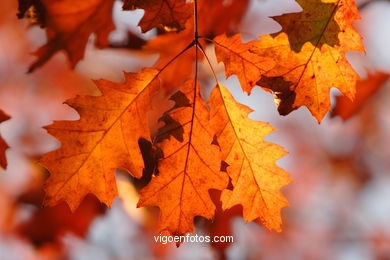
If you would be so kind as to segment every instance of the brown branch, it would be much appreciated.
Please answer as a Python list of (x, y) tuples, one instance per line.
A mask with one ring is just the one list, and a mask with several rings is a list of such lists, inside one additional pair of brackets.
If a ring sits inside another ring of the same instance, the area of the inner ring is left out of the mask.
[(196, 42), (197, 45), (198, 41), (198, 1), (196, 0), (194, 0), (194, 28), (195, 26), (194, 35), (194, 39)]

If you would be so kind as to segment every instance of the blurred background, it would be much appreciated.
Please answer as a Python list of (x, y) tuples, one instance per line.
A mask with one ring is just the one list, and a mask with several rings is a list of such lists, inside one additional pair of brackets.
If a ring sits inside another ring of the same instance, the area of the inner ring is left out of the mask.
[[(120, 195), (109, 210), (89, 195), (73, 215), (65, 204), (50, 208), (41, 208), (43, 196), (42, 185), (48, 174), (34, 162), (42, 154), (60, 146), (42, 127), (56, 120), (77, 120), (78, 114), (62, 102), (76, 95), (98, 93), (91, 80), (103, 78), (118, 82), (122, 81), (122, 71), (138, 72), (142, 67), (153, 66), (159, 56), (132, 48), (115, 48), (125, 45), (129, 31), (145, 40), (155, 36), (155, 31), (142, 36), (137, 25), (144, 11), (121, 12), (121, 1), (115, 2), (114, 17), (117, 28), (110, 36), (111, 48), (101, 50), (95, 49), (92, 36), (87, 47), (85, 59), (80, 62), (74, 70), (69, 69), (65, 55), (59, 52), (45, 65), (32, 74), (25, 73), (34, 58), (31, 53), (46, 42), (44, 31), (37, 26), (29, 26), (28, 21), (16, 19), (17, 1), (9, 0), (0, 3), (0, 107), (12, 118), (0, 125), (1, 134), (10, 147), (7, 151), (8, 167), (0, 172), (0, 260), (39, 259), (109, 260), (114, 259), (338, 259), (390, 259), (390, 84), (387, 80), (390, 69), (390, 1), (358, 1), (362, 18), (354, 24), (364, 39), (366, 54), (349, 52), (347, 57), (364, 80), (358, 84), (363, 89), (374, 89), (356, 104), (345, 104), (343, 110), (351, 109), (351, 115), (339, 117), (337, 108), (319, 126), (306, 108), (301, 108), (284, 118), (278, 114), (271, 94), (256, 88), (250, 97), (240, 91), (237, 78), (233, 76), (226, 80), (223, 73), (223, 65), (216, 63), (212, 47), (207, 49), (221, 82), (231, 90), (238, 101), (250, 106), (254, 111), (249, 117), (256, 120), (266, 121), (279, 129), (266, 139), (283, 146), (290, 154), (278, 161), (278, 165), (290, 172), (295, 182), (282, 189), (291, 206), (282, 210), (284, 232), (276, 233), (254, 223), (247, 223), (239, 216), (242, 209), (234, 208), (223, 214), (217, 213), (215, 222), (196, 219), (198, 235), (234, 235), (234, 244), (186, 243), (177, 248), (174, 244), (163, 245), (153, 242), (158, 211), (137, 209), (137, 183), (122, 172), (117, 171), (117, 182)], [(292, 0), (252, 0), (241, 25), (245, 41), (250, 40), (259, 35), (276, 32), (282, 28), (268, 16), (300, 11), (299, 5)], [(201, 63), (203, 81), (212, 80), (206, 64)], [(337, 89), (331, 91), (333, 106), (339, 101)]]

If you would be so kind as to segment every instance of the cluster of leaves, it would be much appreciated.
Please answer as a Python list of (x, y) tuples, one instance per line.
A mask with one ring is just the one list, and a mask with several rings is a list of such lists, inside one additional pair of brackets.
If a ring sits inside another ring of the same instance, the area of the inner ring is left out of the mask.
[[(364, 51), (359, 34), (353, 29), (352, 22), (360, 17), (354, 0), (297, 0), (304, 11), (273, 17), (282, 27), (282, 31), (244, 44), (237, 28), (249, 4), (249, 0), (233, 0), (228, 3), (222, 0), (197, 0), (190, 2), (183, 0), (124, 0), (123, 10), (143, 9), (145, 13), (139, 24), (143, 33), (157, 27), (160, 34), (145, 44), (144, 48), (159, 53), (160, 57), (154, 68), (146, 68), (137, 73), (124, 73), (125, 80), (122, 84), (99, 79), (95, 83), (101, 92), (101, 96), (78, 96), (65, 102), (79, 113), (80, 119), (76, 121), (56, 121), (45, 129), (62, 143), (60, 148), (44, 155), (40, 162), (51, 172), (46, 184), (45, 205), (54, 206), (64, 201), (75, 211), (87, 194), (93, 194), (109, 207), (118, 193), (115, 181), (115, 169), (124, 168), (136, 179), (152, 173), (151, 181), (140, 191), (138, 206), (156, 206), (160, 208), (160, 228), (174, 234), (193, 232), (193, 220), (196, 215), (210, 219), (214, 217), (215, 206), (208, 192), (213, 189), (222, 191), (220, 199), (224, 210), (240, 204), (245, 221), (257, 221), (270, 229), (280, 231), (281, 219), (280, 210), (288, 204), (280, 189), (291, 181), (287, 172), (274, 163), (287, 153), (279, 146), (263, 140), (275, 129), (269, 124), (248, 119), (251, 109), (236, 102), (227, 89), (219, 83), (215, 74), (216, 85), (207, 103), (201, 95), (201, 85), (198, 79), (198, 61), (205, 59), (214, 71), (205, 52), (206, 45), (214, 44), (217, 60), (224, 63), (227, 78), (236, 74), (243, 90), (249, 94), (256, 85), (274, 93), (280, 114), (285, 115), (302, 106), (306, 106), (319, 123), (330, 109), (329, 88), (336, 87), (351, 100), (355, 95), (358, 76), (345, 57), (346, 51)], [(70, 0), (59, 1), (41, 0), (19, 0), (19, 17), (26, 17), (45, 28), (48, 40), (36, 53), (38, 58), (30, 67), (30, 72), (41, 66), (60, 50), (65, 51), (73, 68), (82, 58), (90, 35), (95, 34), (97, 47), (108, 47), (108, 35), (114, 28), (112, 17), (113, 0), (88, 0), (76, 4)], [(159, 92), (167, 93), (175, 104), (159, 118), (165, 124), (156, 133), (152, 131), (147, 119), (155, 98)], [(140, 141), (150, 143), (150, 151), (141, 150)], [(152, 160), (152, 167), (143, 162)]]

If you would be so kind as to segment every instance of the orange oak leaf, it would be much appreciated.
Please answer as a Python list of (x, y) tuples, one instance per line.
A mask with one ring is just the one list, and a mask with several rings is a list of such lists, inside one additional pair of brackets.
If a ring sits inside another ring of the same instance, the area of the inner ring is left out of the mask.
[(108, 44), (108, 35), (114, 28), (112, 17), (113, 6), (114, 0), (89, 0), (79, 1), (76, 3), (72, 0), (64, 0), (60, 1), (44, 0), (37, 1), (25, 0), (19, 0), (19, 17), (23, 17), (27, 6), (30, 9), (40, 3), (39, 16), (43, 23), (42, 25), (46, 28), (46, 32), (48, 40), (46, 44), (38, 49), (35, 54), (39, 57), (30, 67), (29, 70), (31, 72), (45, 63), (58, 51), (64, 50), (69, 58), (72, 68), (84, 57), (84, 53), (87, 42), (91, 34), (96, 34), (96, 47), (106, 47)]
[(388, 73), (380, 72), (374, 73), (376, 74), (369, 73), (367, 78), (358, 82), (356, 86), (356, 96), (353, 102), (344, 96), (336, 96), (336, 105), (332, 113), (332, 117), (339, 116), (344, 120), (347, 120), (354, 115), (361, 109), (371, 96), (377, 92), (384, 84), (388, 80), (390, 76)]
[(150, 141), (150, 133), (146, 118), (154, 91), (159, 87), (158, 76), (159, 71), (152, 69), (144, 69), (139, 73), (125, 73), (125, 83), (119, 84), (104, 80), (95, 81), (98, 88), (102, 92), (102, 96), (80, 96), (66, 102), (80, 114), (80, 120), (74, 121), (57, 121), (46, 127), (47, 131), (61, 142), (62, 146), (58, 149), (44, 155), (41, 160), (41, 164), (47, 168), (51, 174), (45, 186), (46, 195), (45, 204), (51, 206), (56, 205), (62, 200), (68, 203), (73, 212), (88, 193), (92, 193), (102, 202), (109, 206), (117, 193), (114, 170), (116, 168), (122, 168), (128, 170), (135, 178), (140, 178), (144, 167), (141, 153), (138, 147), (138, 139), (143, 138)]
[[(355, 85), (359, 77), (345, 57), (346, 51), (364, 51), (360, 35), (352, 28), (352, 22), (359, 18), (358, 10), (353, 0), (330, 0), (325, 3), (319, 0), (309, 1), (298, 1), (305, 10), (299, 14), (288, 14), (275, 18), (281, 22), (283, 27), (282, 32), (271, 36), (266, 34), (256, 42), (246, 43), (241, 49), (249, 48), (249, 52), (264, 58), (272, 58), (276, 65), (266, 73), (259, 75), (257, 84), (275, 92), (275, 100), (279, 107), (280, 114), (285, 115), (302, 106), (306, 106), (319, 123), (330, 108), (330, 101), (329, 92), (332, 87), (338, 88), (343, 94), (352, 99), (355, 93)], [(232, 49), (229, 55), (219, 55), (218, 59), (226, 64), (232, 55)], [(240, 68), (240, 66), (235, 67), (230, 66), (229, 75), (233, 73), (239, 75), (242, 71), (232, 71)], [(315, 38), (297, 37), (294, 34), (301, 34), (301, 32)], [(315, 19), (318, 14), (319, 20)]]
[(289, 204), (280, 191), (281, 188), (291, 182), (288, 173), (276, 165), (275, 162), (286, 154), (283, 148), (275, 144), (262, 140), (275, 129), (267, 123), (254, 121), (247, 117), (253, 111), (245, 106), (237, 103), (227, 89), (219, 84), (212, 92), (209, 103), (211, 107), (211, 114), (213, 129), (216, 135), (222, 154), (222, 160), (226, 162), (228, 166), (227, 171), (231, 179), (233, 188), (223, 190), (221, 197), (223, 210), (231, 208), (236, 205), (242, 205), (243, 209), (243, 217), (247, 222), (257, 220), (265, 226), (270, 229), (281, 231), (280, 226), (282, 222), (280, 210)]
[[(0, 167), (4, 168), (8, 167), (7, 166), (6, 154), (5, 153), (8, 148), (8, 146), (7, 144), (1, 136), (0, 137)], [(0, 111), (0, 123), (1, 123), (5, 121), (10, 119), (10, 117), (1, 110)]]
[(179, 31), (183, 30), (186, 22), (193, 14), (193, 3), (186, 3), (186, 0), (124, 0), (123, 10), (127, 10), (144, 9), (145, 11), (144, 17), (142, 19), (139, 24), (142, 30), (142, 32), (146, 32), (156, 27), (160, 27), (162, 29), (166, 31)]
[(215, 207), (208, 193), (210, 189), (222, 190), (227, 186), (228, 180), (226, 173), (220, 171), (221, 160), (217, 146), (212, 144), (213, 138), (209, 124), (209, 112), (207, 106), (199, 95), (199, 86), (192, 80), (185, 83), (181, 90), (175, 93), (171, 98), (175, 102), (175, 106), (162, 117), (162, 121), (168, 123), (159, 132), (157, 140), (161, 142), (156, 145), (163, 150), (163, 157), (159, 162), (159, 174), (153, 177), (149, 184), (140, 192), (140, 200), (137, 206), (156, 206), (160, 208), (160, 230), (167, 230), (172, 234), (181, 235), (194, 231), (193, 222), (194, 216), (201, 216), (210, 219), (214, 216)]
[[(351, 66), (345, 56), (346, 51), (364, 51), (360, 35), (355, 30), (352, 25), (353, 21), (360, 19), (359, 13), (354, 0), (306, 1), (299, 1), (304, 10), (298, 14), (288, 14), (274, 18), (283, 25), (283, 30), (272, 39), (266, 36), (262, 39), (263, 43), (261, 47), (268, 51), (268, 55), (275, 57), (277, 65), (267, 76), (267, 87), (275, 91), (276, 101), (279, 105), (279, 112), (284, 115), (302, 106), (306, 106), (319, 123), (330, 109), (330, 99), (329, 92), (332, 87), (336, 87), (350, 99), (354, 99), (356, 81), (360, 78)], [(280, 84), (272, 85), (272, 79), (276, 78), (279, 84), (281, 75), (284, 81), (290, 83), (288, 88), (281, 88)], [(290, 48), (295, 52), (287, 54)], [(297, 36), (305, 33), (308, 37)], [(275, 49), (276, 45), (280, 47)], [(260, 80), (259, 85), (262, 85)], [(294, 94), (287, 94), (293, 92)]]
[(256, 85), (262, 74), (265, 74), (275, 66), (275, 63), (272, 57), (266, 57), (258, 55), (254, 50), (258, 41), (253, 41), (246, 44), (242, 44), (241, 35), (237, 34), (229, 38), (225, 35), (218, 36), (214, 39), (216, 55), (218, 62), (223, 62), (225, 66), (225, 73), (227, 78), (233, 75), (237, 75), (238, 78), (243, 90), (249, 94), (254, 86)]

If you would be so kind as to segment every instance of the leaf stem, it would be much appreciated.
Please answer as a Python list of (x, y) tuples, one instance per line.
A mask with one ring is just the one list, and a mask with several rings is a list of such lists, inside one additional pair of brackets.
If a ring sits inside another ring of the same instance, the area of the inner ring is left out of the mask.
[(194, 33), (194, 39), (196, 43), (195, 43), (197, 46), (199, 34), (198, 33), (198, 0), (194, 0), (194, 28), (195, 26)]
[(219, 84), (219, 82), (214, 69), (209, 58), (206, 53), (202, 45), (199, 42), (198, 47), (199, 48), (206, 59), (207, 62), (211, 70), (215, 81), (218, 86)]

